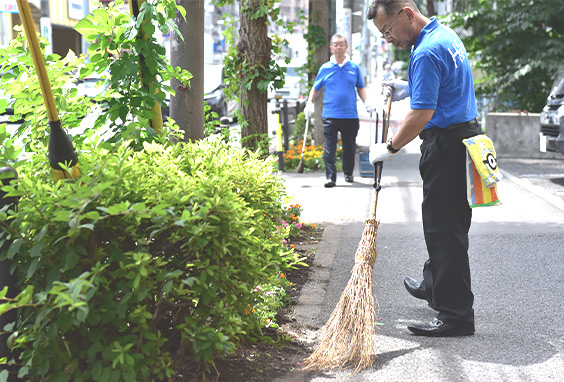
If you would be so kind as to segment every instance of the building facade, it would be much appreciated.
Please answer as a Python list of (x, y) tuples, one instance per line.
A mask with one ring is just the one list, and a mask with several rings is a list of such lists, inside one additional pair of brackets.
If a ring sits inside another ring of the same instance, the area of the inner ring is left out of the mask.
[[(85, 45), (79, 33), (74, 30), (75, 25), (90, 12), (91, 5), (89, 0), (28, 0), (35, 25), (36, 31), (38, 32), (49, 41), (51, 45), (48, 49), (48, 53), (53, 52), (65, 57), (69, 50), (79, 54), (85, 51)], [(6, 47), (12, 39), (16, 37), (17, 33), (13, 28), (21, 23), (16, 0), (0, 0), (0, 47)]]

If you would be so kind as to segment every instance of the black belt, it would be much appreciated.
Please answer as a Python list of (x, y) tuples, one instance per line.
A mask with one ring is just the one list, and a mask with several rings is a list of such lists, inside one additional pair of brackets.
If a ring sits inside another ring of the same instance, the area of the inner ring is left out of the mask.
[(472, 120), (467, 122), (457, 124), (453, 124), (446, 127), (447, 128), (434, 127), (424, 130), (419, 134), (419, 138), (423, 140), (451, 131), (458, 128), (470, 126), (474, 124), (479, 124), (476, 118)]

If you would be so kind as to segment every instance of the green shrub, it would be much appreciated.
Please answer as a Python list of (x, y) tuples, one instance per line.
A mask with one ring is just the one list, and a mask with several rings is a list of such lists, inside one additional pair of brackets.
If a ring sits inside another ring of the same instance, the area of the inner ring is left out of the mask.
[[(294, 127), (294, 132), (293, 136), (296, 141), (303, 140), (303, 136), (305, 132), (306, 119), (305, 116), (304, 112), (300, 112), (296, 117)], [(310, 129), (309, 134), (310, 136), (312, 132), (311, 129), (311, 125), (309, 127)]]
[[(286, 196), (282, 179), (272, 173), (273, 159), (259, 160), (256, 155), (212, 139), (190, 144), (144, 143), (144, 150), (135, 152), (127, 142), (112, 149), (101, 144), (86, 146), (79, 155), (81, 174), (79, 180), (53, 183), (45, 157), (36, 155), (20, 168), (18, 186), (7, 186), (8, 194), (21, 196), (17, 212), (0, 211), (0, 222), (11, 217), (11, 223), (0, 235), (0, 245), (10, 239), (9, 249), (0, 255), (0, 259), (11, 259), (18, 274), (20, 293), (15, 300), (4, 299), (6, 289), (0, 293), (0, 314), (17, 308), (19, 317), (16, 325), (8, 325), (12, 349), (19, 354), (19, 374), (28, 381), (167, 381), (174, 369), (174, 362), (187, 353), (204, 362), (232, 352), (242, 339), (256, 334), (266, 323), (249, 315), (249, 307), (257, 305), (256, 287), (296, 264), (296, 254), (282, 242), (287, 232), (278, 230)], [(266, 300), (265, 305), (278, 306)]]

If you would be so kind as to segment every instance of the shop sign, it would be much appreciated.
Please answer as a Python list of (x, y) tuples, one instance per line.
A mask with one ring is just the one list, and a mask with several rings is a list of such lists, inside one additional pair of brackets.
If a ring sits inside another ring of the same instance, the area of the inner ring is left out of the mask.
[(79, 20), (83, 19), (86, 15), (85, 8), (85, 2), (82, 0), (68, 0), (68, 17), (71, 19)]
[(16, 0), (0, 0), (0, 13), (18, 13), (17, 3)]

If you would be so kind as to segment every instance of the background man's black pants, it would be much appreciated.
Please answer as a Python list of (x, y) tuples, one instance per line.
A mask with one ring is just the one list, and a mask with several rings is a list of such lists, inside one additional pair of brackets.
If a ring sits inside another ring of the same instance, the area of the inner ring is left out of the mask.
[(356, 144), (356, 139), (359, 128), (359, 119), (344, 119), (324, 118), (322, 119), (325, 144), (323, 158), (326, 170), (326, 178), (335, 182), (337, 174), (336, 165), (336, 151), (338, 140), (338, 132), (341, 132), (343, 154), (342, 158), (342, 167), (344, 175), (353, 175), (355, 162)]

